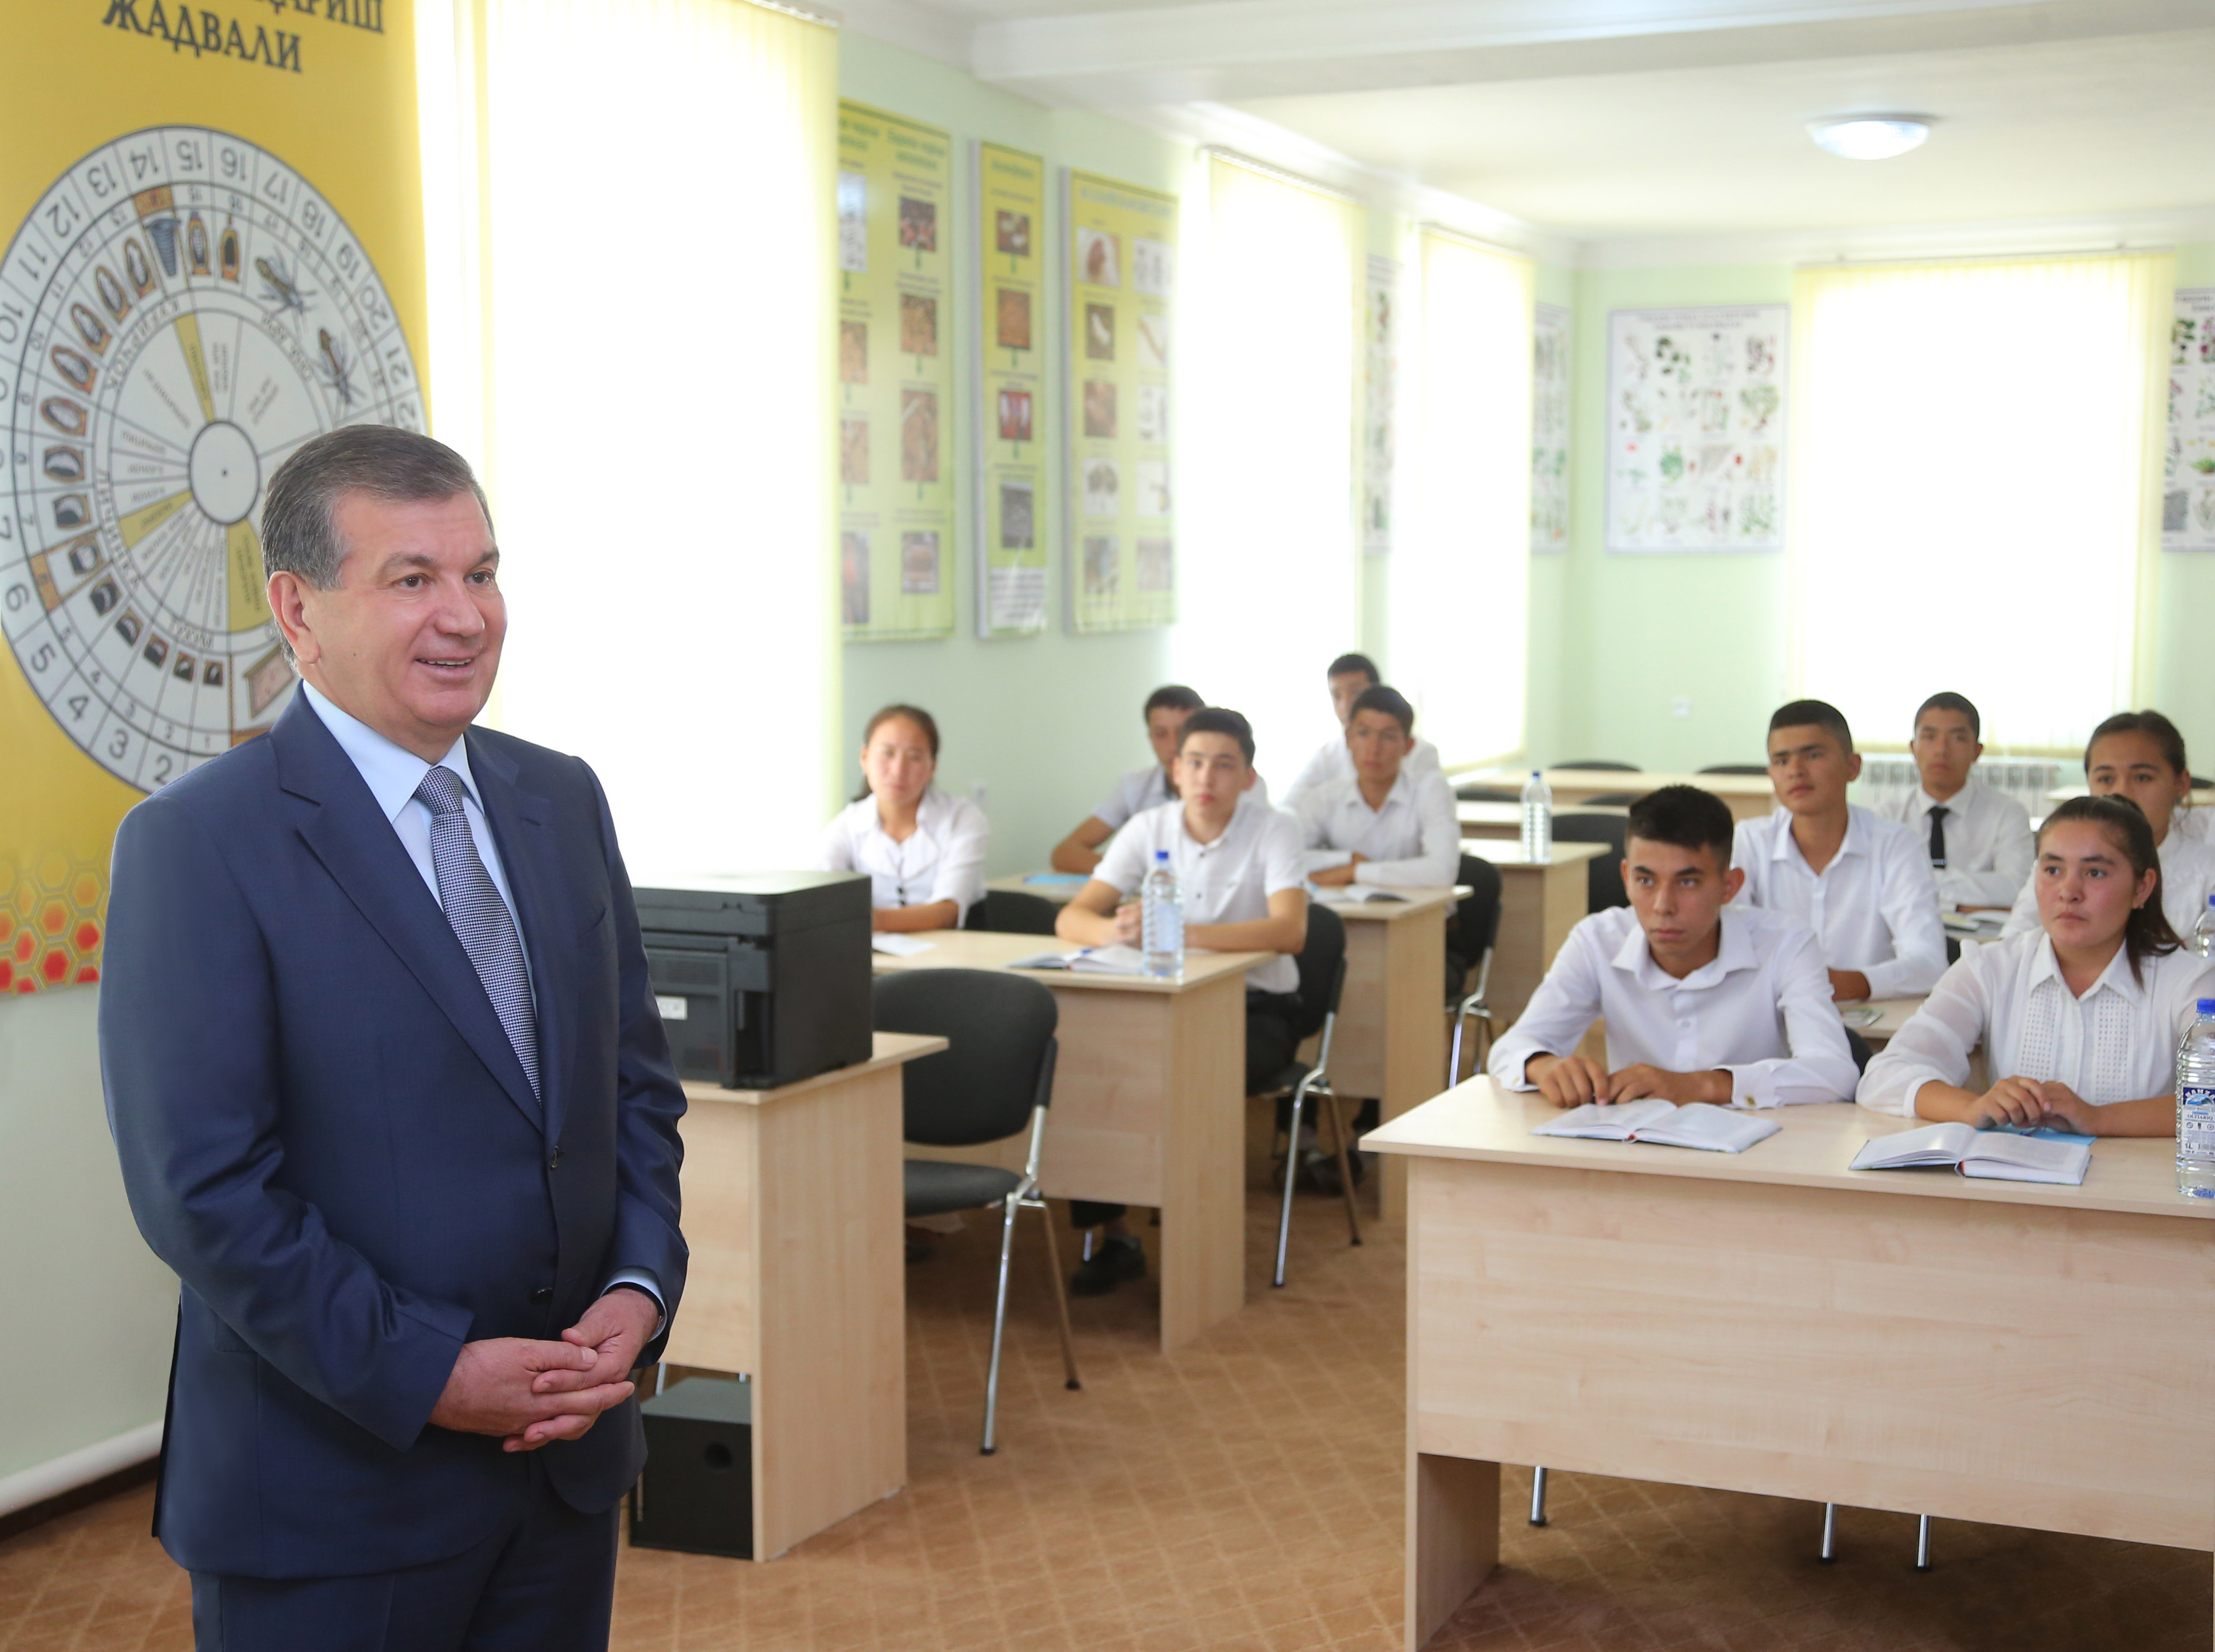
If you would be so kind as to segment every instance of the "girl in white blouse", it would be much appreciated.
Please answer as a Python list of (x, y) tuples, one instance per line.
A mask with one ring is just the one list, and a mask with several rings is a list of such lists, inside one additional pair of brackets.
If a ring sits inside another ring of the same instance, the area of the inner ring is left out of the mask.
[(938, 726), (928, 713), (907, 705), (893, 705), (878, 711), (866, 726), (861, 762), (866, 784), (856, 800), (834, 817), (825, 829), (822, 869), (868, 873), (873, 882), (873, 927), (881, 932), (958, 927), (969, 908), (982, 897), (988, 826), (982, 811), (967, 800), (951, 797), (932, 785), (940, 744)]
[[(2043, 823), (2033, 878), (2040, 928), (1967, 951), (1942, 977), (1922, 1008), (1868, 1065), (1857, 1091), (1858, 1102), (1875, 1111), (1931, 1120), (2061, 1128), (2085, 1135), (2163, 1136), (2174, 1131), (2173, 1055), (2200, 995), (2215, 996), (2215, 964), (2183, 950), (2161, 906), (2161, 864), (2149, 823), (2135, 803), (2120, 797), (2078, 797), (2063, 804)], [(1982, 1043), (1992, 1084), (1983, 1094), (1966, 1087), (1972, 1052)]]

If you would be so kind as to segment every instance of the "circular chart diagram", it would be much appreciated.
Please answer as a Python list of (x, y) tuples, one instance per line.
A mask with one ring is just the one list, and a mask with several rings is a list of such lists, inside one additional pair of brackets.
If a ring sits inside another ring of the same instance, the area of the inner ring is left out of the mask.
[(212, 128), (175, 126), (134, 132), (87, 154), (47, 189), (0, 260), (0, 400), (7, 422), (5, 515), (0, 515), (0, 627), (31, 687), (62, 729), (102, 768), (149, 792), (270, 726), (296, 681), (265, 598), (258, 520), (268, 476), (298, 446), (342, 424), (379, 423), (423, 429), (420, 379), (388, 296), (358, 236), (309, 181), (267, 150)]

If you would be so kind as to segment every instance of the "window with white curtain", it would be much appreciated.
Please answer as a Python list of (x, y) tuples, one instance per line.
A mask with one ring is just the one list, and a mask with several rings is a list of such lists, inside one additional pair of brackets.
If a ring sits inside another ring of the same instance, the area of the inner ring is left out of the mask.
[(1222, 155), (1209, 154), (1187, 202), (1186, 297), (1178, 326), (1185, 353), (1181, 387), (1183, 554), (1173, 655), (1178, 674), (1211, 700), (1243, 712), (1255, 726), (1258, 764), (1282, 785), (1300, 768), (1330, 722), (1323, 673), (1332, 657), (1358, 646), (1355, 371), (1365, 229), (1360, 208), (1346, 198)]
[(2158, 463), (2174, 260), (2163, 254), (1938, 266), (1810, 269), (1795, 278), (1791, 529), (1797, 690), (1838, 704), (1863, 739), (1904, 742), (1919, 702), (1941, 688), (1965, 693), (1979, 705), (1988, 743), (2074, 750), (2102, 717), (2144, 697), (2138, 641), (2158, 543)]
[(433, 402), (436, 431), (480, 464), (494, 507), (512, 625), (493, 713), (505, 730), (584, 757), (602, 777), (635, 880), (808, 863), (833, 798), (838, 699), (834, 564), (828, 553), (837, 46), (831, 26), (743, 0), (426, 0), (420, 13), (423, 123), (433, 278)]
[(1390, 675), (1419, 709), (1419, 731), (1435, 742), (1448, 765), (1484, 762), (1519, 753), (1525, 743), (1535, 272), (1530, 261), (1425, 229), (1415, 265), (1420, 297), (1416, 336), (1402, 354), (1402, 456), (1396, 475), (1402, 501), (1392, 558)]

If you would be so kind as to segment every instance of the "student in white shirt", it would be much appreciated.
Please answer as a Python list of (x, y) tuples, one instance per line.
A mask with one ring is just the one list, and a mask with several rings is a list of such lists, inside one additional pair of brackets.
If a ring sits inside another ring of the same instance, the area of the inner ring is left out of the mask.
[(1789, 703), (1772, 715), (1768, 741), (1769, 773), (1781, 806), (1770, 817), (1738, 823), (1732, 861), (1746, 876), (1737, 903), (1782, 910), (1808, 922), (1821, 943), (1834, 995), (1840, 1000), (1907, 996), (1926, 993), (1947, 966), (1936, 889), (1924, 841), (1906, 828), (1847, 802), (1847, 788), (1862, 768), (1844, 715), (1825, 701), (1805, 700)]
[[(1574, 927), (1519, 1021), (1493, 1047), (1488, 1070), (1504, 1088), (1538, 1091), (1560, 1106), (1650, 1098), (1762, 1106), (1846, 1100), (1858, 1076), (1815, 935), (1801, 921), (1781, 913), (1729, 904), (1745, 878), (1731, 863), (1733, 818), (1721, 798), (1690, 786), (1665, 786), (1630, 805), (1624, 878), (1633, 904), (1589, 915)], [(1605, 1020), (1609, 1058), (1604, 1067), (1574, 1053), (1595, 1018)]]
[[(1365, 691), (1383, 681), (1375, 663), (1364, 654), (1348, 652), (1333, 660), (1327, 670), (1327, 682), (1335, 714), (1342, 731), (1351, 719), (1353, 703)], [(1283, 807), (1293, 810), (1304, 792), (1329, 780), (1352, 778), (1355, 771), (1352, 755), (1342, 731), (1317, 750), (1283, 794)], [(1427, 740), (1415, 740), (1403, 766), (1414, 774), (1440, 773), (1440, 760), (1437, 749)]]
[[(2176, 829), (2176, 812), (2190, 793), (2190, 777), (2183, 737), (2173, 722), (2157, 710), (2118, 713), (2097, 725), (2085, 750), (2084, 771), (2092, 795), (2126, 797), (2137, 805), (2150, 826), (2162, 868), (2161, 904), (2172, 929), (2181, 936), (2190, 936), (2215, 891), (2215, 846)], [(2040, 924), (2034, 879), (2019, 896), (2002, 932), (2003, 939), (2034, 933)]]
[(867, 872), (873, 883), (873, 927), (880, 932), (957, 928), (969, 908), (982, 898), (988, 827), (982, 811), (968, 800), (949, 796), (932, 785), (940, 745), (938, 727), (929, 713), (911, 706), (893, 705), (878, 711), (867, 724), (861, 761), (866, 784), (856, 800), (834, 817), (825, 828), (819, 865), (825, 870)]
[(1364, 690), (1352, 705), (1345, 739), (1356, 772), (1352, 776), (1324, 782), (1303, 793), (1292, 811), (1300, 821), (1310, 881), (1318, 887), (1443, 887), (1454, 884), (1462, 846), (1452, 792), (1440, 774), (1411, 772), (1406, 761), (1414, 746), (1414, 709), (1390, 687), (1377, 685)]
[[(2201, 995), (2215, 996), (2215, 965), (2182, 949), (2161, 908), (2159, 862), (2149, 823), (2134, 804), (2120, 797), (2083, 797), (2063, 803), (2043, 823), (2032, 884), (2041, 926), (2034, 932), (1966, 951), (1911, 1019), (1868, 1065), (1856, 1098), (1871, 1110), (1927, 1120), (2060, 1129), (2093, 1135), (2169, 1136), (2175, 1129), (2172, 1053)], [(1971, 1053), (1983, 1045), (1991, 1086), (1981, 1093), (1967, 1087)]]
[[(1182, 732), (1175, 770), (1179, 799), (1141, 813), (1117, 835), (1090, 882), (1063, 909), (1056, 925), (1060, 938), (1087, 945), (1138, 945), (1141, 939), (1138, 890), (1162, 852), (1180, 881), (1187, 947), (1274, 954), (1247, 972), (1245, 1068), (1249, 1092), (1259, 1090), (1291, 1062), (1297, 1045), (1298, 974), (1293, 958), (1305, 945), (1308, 901), (1298, 825), (1289, 814), (1257, 801), (1241, 808), (1252, 772), (1255, 743), (1248, 719), (1233, 711), (1212, 707), (1190, 714)], [(1106, 1237), (1074, 1276), (1071, 1289), (1080, 1295), (1102, 1295), (1123, 1282), (1144, 1276), (1144, 1252), (1124, 1223), (1124, 1207), (1072, 1201), (1071, 1219), (1081, 1228), (1105, 1223)]]
[(1957, 693), (1942, 692), (1926, 700), (1915, 716), (1911, 749), (1921, 784), (1886, 812), (1925, 841), (1942, 909), (2008, 909), (2025, 886), (2035, 855), (2028, 813), (2021, 803), (1984, 785), (1972, 772), (1982, 752), (1979, 714), (1973, 703)]
[(1155, 762), (1124, 774), (1107, 798), (1052, 850), (1050, 864), (1056, 871), (1089, 873), (1101, 863), (1102, 847), (1126, 823), (1139, 813), (1175, 798), (1173, 775), (1180, 737), (1186, 719), (1206, 704), (1196, 690), (1179, 683), (1157, 688), (1144, 703), (1144, 718), (1148, 740), (1155, 754)]

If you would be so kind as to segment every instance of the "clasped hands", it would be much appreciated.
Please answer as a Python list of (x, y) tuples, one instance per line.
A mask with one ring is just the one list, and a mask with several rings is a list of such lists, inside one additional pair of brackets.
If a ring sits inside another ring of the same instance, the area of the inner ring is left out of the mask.
[(2003, 1079), (1968, 1104), (1964, 1120), (1983, 1129), (2009, 1124), (2027, 1129), (2065, 1127), (2073, 1133), (2098, 1135), (2096, 1109), (2081, 1098), (2070, 1086), (2057, 1080), (2037, 1080), (2017, 1075)]
[(556, 1342), (517, 1337), (485, 1339), (463, 1344), (429, 1422), (455, 1431), (499, 1436), (506, 1453), (534, 1451), (556, 1440), (577, 1440), (587, 1433), (602, 1412), (629, 1399), (636, 1386), (627, 1379), (660, 1321), (655, 1302), (637, 1289), (617, 1288), (606, 1292)]
[(1549, 1101), (1563, 1109), (1592, 1103), (1609, 1104), (1647, 1098), (1660, 1098), (1680, 1104), (1697, 1102), (1727, 1104), (1733, 1099), (1731, 1074), (1721, 1069), (1692, 1073), (1672, 1072), (1639, 1062), (1611, 1074), (1603, 1064), (1580, 1056), (1532, 1055), (1525, 1064), (1525, 1075)]

